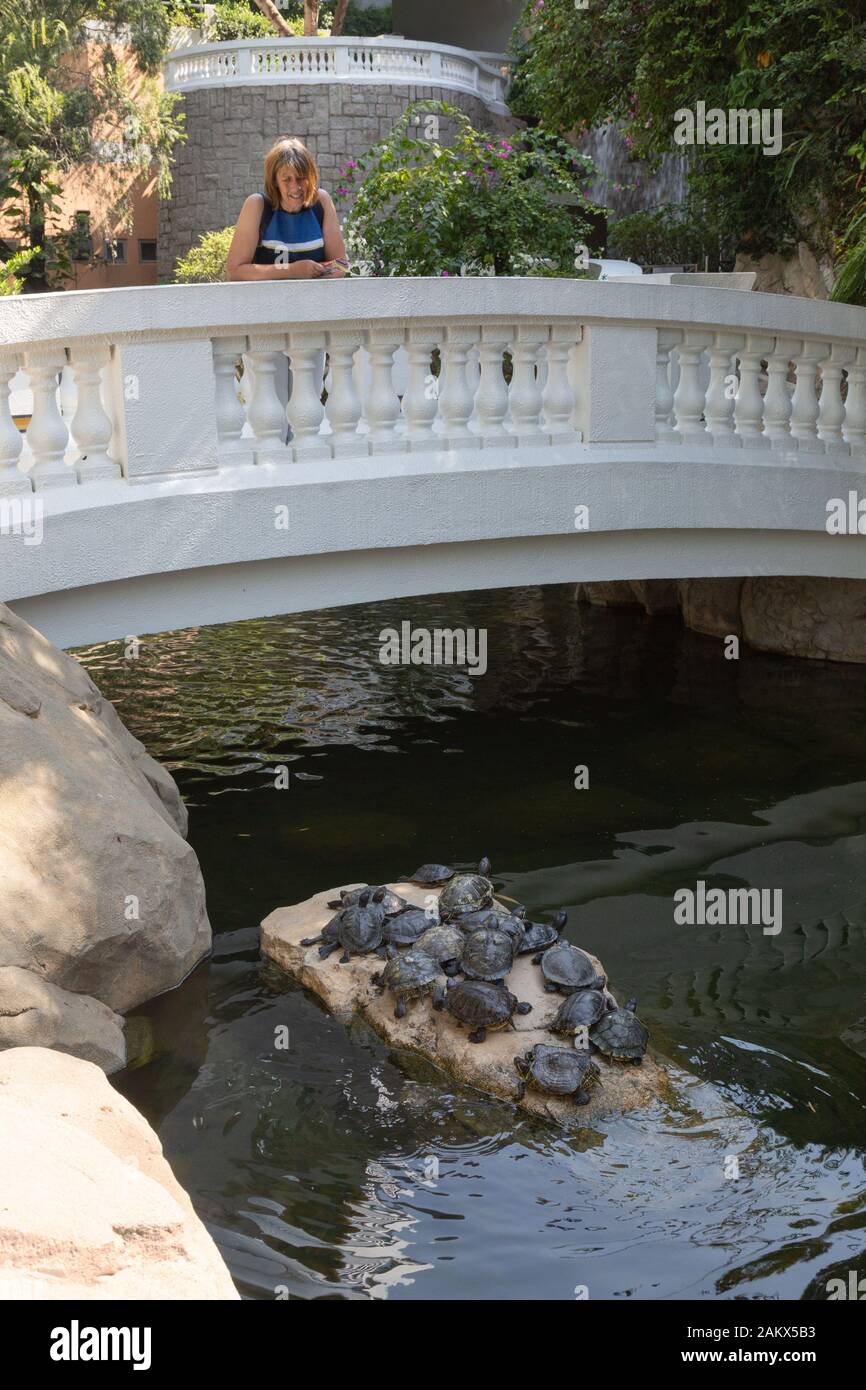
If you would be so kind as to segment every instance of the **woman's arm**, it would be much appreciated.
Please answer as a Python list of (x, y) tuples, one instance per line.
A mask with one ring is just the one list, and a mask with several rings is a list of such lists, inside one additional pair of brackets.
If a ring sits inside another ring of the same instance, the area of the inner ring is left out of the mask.
[(319, 278), (323, 274), (321, 264), (308, 260), (302, 260), (289, 265), (264, 265), (254, 264), (253, 259), (258, 243), (262, 209), (262, 198), (254, 194), (246, 199), (240, 213), (226, 262), (226, 278), (231, 281)]
[(329, 278), (338, 278), (346, 274), (346, 266), (338, 264), (339, 260), (347, 261), (345, 245), (335, 207), (329, 194), (320, 189), (319, 196), (324, 210), (323, 229), (324, 248)]

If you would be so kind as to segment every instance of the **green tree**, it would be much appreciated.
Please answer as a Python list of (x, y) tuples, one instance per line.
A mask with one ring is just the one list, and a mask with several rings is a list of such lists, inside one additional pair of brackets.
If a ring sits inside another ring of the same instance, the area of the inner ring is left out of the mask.
[(577, 10), (571, 0), (528, 0), (515, 36), (518, 67), (511, 97), (513, 111), (571, 135), (611, 117), (621, 122), (637, 156), (654, 157), (671, 148), (676, 112), (705, 101), (707, 108), (780, 110), (784, 133), (781, 154), (769, 158), (758, 145), (722, 144), (689, 149), (692, 196), (725, 219), (724, 234), (754, 253), (784, 248), (795, 238), (806, 240), (821, 257), (828, 254), (855, 201), (866, 122), (866, 3), (862, 0), (594, 0), (587, 10)]
[[(344, 197), (358, 180), (361, 184), (344, 228), (355, 260), (373, 274), (409, 276), (460, 274), (462, 267), (499, 274), (552, 273), (575, 274), (575, 264), (589, 235), (588, 206), (580, 191), (593, 166), (558, 137), (536, 130), (498, 140), (474, 128), (462, 110), (433, 100), (410, 104), (388, 137), (357, 161), (351, 160), (340, 171), (345, 183), (337, 192)], [(457, 136), (449, 146), (434, 138), (438, 120), (454, 122)], [(418, 125), (418, 137), (408, 133)]]
[[(129, 217), (129, 171), (155, 171), (159, 193), (165, 197), (170, 189), (171, 149), (183, 135), (177, 95), (162, 92), (157, 80), (169, 35), (168, 11), (161, 0), (0, 0), (0, 207), (22, 249), (33, 251), (25, 272), (27, 289), (43, 289), (70, 270), (64, 235), (56, 225), (59, 179), (75, 168), (99, 165), (108, 171), (118, 191), (112, 216), (119, 220)], [(134, 88), (112, 46), (121, 30), (142, 76)], [(82, 61), (85, 43), (93, 46), (95, 62)]]

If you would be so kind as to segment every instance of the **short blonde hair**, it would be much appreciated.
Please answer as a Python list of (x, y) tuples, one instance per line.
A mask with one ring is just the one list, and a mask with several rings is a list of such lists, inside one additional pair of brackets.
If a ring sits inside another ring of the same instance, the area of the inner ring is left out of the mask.
[(280, 194), (278, 182), (278, 172), (284, 168), (290, 168), (303, 184), (303, 207), (310, 207), (316, 200), (319, 188), (319, 174), (315, 158), (299, 138), (285, 136), (278, 139), (266, 156), (264, 164), (264, 182), (266, 195), (274, 207), (280, 207)]

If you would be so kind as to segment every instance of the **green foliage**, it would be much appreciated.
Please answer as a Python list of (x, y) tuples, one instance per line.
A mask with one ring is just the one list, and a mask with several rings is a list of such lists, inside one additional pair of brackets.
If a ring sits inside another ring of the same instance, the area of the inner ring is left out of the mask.
[(630, 259), (643, 266), (662, 265), (696, 265), (703, 270), (705, 263), (710, 270), (730, 269), (734, 260), (734, 246), (724, 244), (718, 227), (687, 204), (683, 206), (670, 205), (625, 216), (612, 223), (608, 230), (608, 252), (610, 256)]
[(21, 272), (25, 271), (33, 258), (42, 248), (37, 248), (17, 252), (4, 261), (0, 260), (0, 297), (13, 295), (21, 292), (24, 282)]
[(209, 42), (217, 42), (262, 37), (278, 38), (266, 16), (257, 9), (252, 9), (241, 0), (225, 0), (217, 4), (215, 11), (206, 28), (206, 37)]
[(835, 228), (847, 222), (856, 196), (854, 182), (863, 170), (863, 142), (866, 125), (866, 9), (860, 0), (654, 0), (593, 0), (587, 10), (576, 10), (572, 0), (528, 0), (515, 36), (518, 67), (509, 100), (515, 113), (542, 121), (554, 130), (574, 133), (610, 117), (623, 122), (636, 156), (654, 158), (672, 147), (675, 111), (705, 101), (707, 108), (755, 108), (783, 112), (783, 146), (780, 155), (770, 158), (755, 146), (699, 146), (690, 150), (692, 191), (721, 210), (723, 236), (754, 254), (786, 247), (800, 237), (821, 253), (832, 244)]
[(862, 206), (849, 225), (843, 240), (843, 254), (837, 269), (834, 287), (830, 298), (835, 301), (860, 305), (866, 305), (866, 210)]
[[(579, 190), (591, 171), (591, 163), (557, 138), (536, 129), (499, 142), (474, 128), (461, 110), (439, 101), (420, 101), (409, 106), (388, 137), (340, 171), (345, 180), (337, 195), (345, 196), (357, 180), (361, 183), (344, 228), (355, 264), (373, 275), (459, 275), (462, 267), (504, 275), (524, 273), (540, 257), (550, 262), (550, 271), (573, 273), (576, 247), (586, 239), (590, 227), (584, 215), (588, 208)], [(452, 145), (410, 135), (411, 127), (425, 128), (425, 116), (454, 123), (457, 135)]]
[[(68, 253), (69, 234), (57, 228), (59, 179), (72, 169), (99, 164), (116, 188), (118, 198), (108, 215), (111, 222), (128, 222), (130, 173), (155, 171), (161, 196), (169, 191), (172, 147), (183, 136), (179, 97), (162, 91), (157, 77), (169, 36), (168, 12), (160, 0), (0, 0), (0, 208), (24, 247), (41, 248), (27, 263), (28, 286), (43, 289), (63, 281), (72, 271)], [(133, 85), (111, 46), (121, 28), (143, 74)], [(74, 60), (87, 42), (97, 55), (87, 67)], [(87, 20), (101, 21), (102, 30), (85, 29)]]
[[(216, 42), (259, 37), (279, 38), (269, 22), (252, 0), (217, 0), (216, 11), (206, 27), (207, 41)], [(390, 5), (365, 10), (351, 2), (347, 10), (343, 36), (372, 36), (392, 31), (392, 14)], [(304, 36), (304, 11), (303, 0), (296, 0), (292, 3), (278, 7), (281, 15), (295, 36)], [(320, 6), (317, 32), (321, 37), (329, 36), (333, 17), (334, 4)]]
[(203, 234), (187, 254), (177, 260), (174, 270), (173, 283), (211, 283), (225, 281), (226, 260), (234, 233), (234, 226), (229, 226), (219, 231)]

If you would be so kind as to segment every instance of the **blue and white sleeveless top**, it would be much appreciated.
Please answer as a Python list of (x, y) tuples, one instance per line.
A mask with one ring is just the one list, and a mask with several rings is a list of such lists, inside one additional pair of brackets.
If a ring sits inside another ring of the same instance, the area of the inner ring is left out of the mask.
[(324, 208), (319, 200), (311, 207), (292, 214), (275, 207), (265, 198), (260, 228), (259, 241), (254, 258), (254, 264), (274, 264), (279, 253), (283, 263), (292, 263), (304, 259), (322, 262), (326, 259), (323, 234)]

